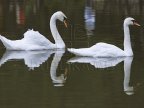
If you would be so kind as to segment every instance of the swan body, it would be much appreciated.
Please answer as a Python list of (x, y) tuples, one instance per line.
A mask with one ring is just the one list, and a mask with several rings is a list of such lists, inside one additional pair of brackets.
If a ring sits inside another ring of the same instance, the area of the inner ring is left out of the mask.
[(118, 57), (129, 56), (133, 56), (133, 52), (131, 47), (130, 34), (129, 27), (130, 25), (134, 25), (141, 26), (137, 23), (136, 23), (134, 19), (130, 17), (128, 19), (127, 17), (124, 21), (124, 25), (123, 23), (124, 29), (124, 50), (121, 49), (114, 45), (101, 42), (96, 44), (89, 48), (81, 48), (77, 49), (73, 48), (68, 48), (68, 51), (78, 56), (85, 56), (100, 57)]
[(32, 30), (28, 30), (28, 31), (24, 33), (24, 37), (20, 40), (10, 40), (2, 36), (0, 36), (0, 39), (7, 50), (41, 50), (52, 49), (56, 49), (65, 48), (65, 44), (60, 35), (56, 27), (56, 21), (57, 19), (65, 23), (66, 16), (60, 11), (59, 11), (55, 13), (54, 13), (51, 18), (50, 21), (50, 27), (52, 35), (55, 41), (55, 44), (51, 42), (44, 36), (37, 31)]
[(85, 48), (75, 49), (74, 48), (68, 49), (68, 51), (78, 56), (85, 56), (100, 57), (115, 57), (125, 55), (125, 52), (119, 48), (115, 46), (110, 44), (104, 43), (100, 42), (102, 43), (98, 43), (89, 48)]

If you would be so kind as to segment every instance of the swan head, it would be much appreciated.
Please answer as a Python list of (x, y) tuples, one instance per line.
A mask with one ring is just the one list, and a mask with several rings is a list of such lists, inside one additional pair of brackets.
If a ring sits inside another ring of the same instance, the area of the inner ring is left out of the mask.
[(56, 18), (62, 22), (64, 22), (65, 27), (67, 27), (67, 23), (66, 22), (67, 18), (65, 14), (61, 11), (57, 11), (58, 12), (54, 13), (56, 16)]
[(139, 25), (141, 24), (138, 24), (134, 18), (130, 17), (126, 18), (124, 21), (124, 25), (130, 26), (131, 25), (141, 26)]

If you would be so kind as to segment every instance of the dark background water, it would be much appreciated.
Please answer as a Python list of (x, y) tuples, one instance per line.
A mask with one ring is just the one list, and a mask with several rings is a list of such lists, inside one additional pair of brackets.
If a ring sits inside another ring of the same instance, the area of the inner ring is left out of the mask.
[[(144, 19), (144, 0), (0, 0), (0, 34), (11, 39), (20, 39), (23, 37), (23, 33), (29, 29), (33, 29), (38, 31), (52, 41), (53, 41), (49, 26), (49, 21), (52, 14), (59, 10), (63, 11), (68, 18), (69, 27), (66, 29), (61, 22), (58, 22), (58, 29), (67, 47), (76, 47), (74, 48), (88, 47), (96, 43), (101, 41), (114, 44), (123, 49), (123, 20), (129, 16), (134, 17), (142, 26), (141, 28), (135, 27), (131, 27), (131, 39), (134, 55), (134, 56), (131, 68), (129, 85), (134, 87), (134, 91), (133, 95), (127, 95), (124, 91), (123, 82), (124, 84), (124, 62), (122, 62), (113, 67), (99, 69), (88, 63), (75, 63), (71, 64), (66, 62), (74, 56), (66, 51), (61, 59), (60, 56), (61, 52), (56, 52), (40, 54), (36, 51), (36, 55), (26, 52), (6, 52), (1, 42), (0, 45), (0, 64), (4, 61), (3, 65), (0, 66), (0, 108), (6, 108), (19, 107), (24, 108), (26, 107), (33, 108), (82, 108), (139, 108), (144, 107), (144, 70), (143, 66), (144, 62), (144, 35), (143, 31)], [(67, 77), (61, 87), (57, 87), (52, 79), (51, 74), (52, 73), (51, 69), (52, 65), (55, 68), (57, 67), (56, 76), (63, 74)], [(61, 60), (58, 66), (51, 64), (57, 54)], [(39, 63), (41, 61), (41, 57), (48, 58)], [(26, 60), (33, 62), (34, 63), (28, 64)], [(39, 65), (34, 66), (35, 63)], [(45, 57), (49, 55), (49, 58)]]

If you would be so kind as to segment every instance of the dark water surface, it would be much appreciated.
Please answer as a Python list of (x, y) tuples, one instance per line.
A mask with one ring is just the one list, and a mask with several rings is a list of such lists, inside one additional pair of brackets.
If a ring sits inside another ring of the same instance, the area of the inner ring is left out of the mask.
[[(63, 50), (55, 51), (50, 50), (46, 51), (6, 51), (1, 42), (0, 45), (0, 107), (3, 108), (144, 108), (144, 55), (144, 28), (131, 27), (131, 39), (134, 55), (134, 57), (124, 58), (118, 58), (114, 59), (110, 58), (104, 59), (82, 58), (72, 58), (75, 56)], [(69, 27), (66, 29), (61, 22), (57, 23), (59, 31), (67, 47), (76, 47), (74, 48), (88, 47), (96, 43), (101, 41), (114, 44), (123, 49), (123, 20), (129, 16), (134, 17), (143, 27), (144, 23), (144, 0), (0, 0), (0, 34), (11, 39), (20, 39), (23, 37), (23, 33), (29, 29), (33, 29), (38, 31), (52, 41), (54, 41), (51, 34), (49, 26), (49, 21), (52, 14), (58, 10), (60, 10), (64, 12), (68, 18)], [(68, 63), (71, 61), (75, 61), (76, 59), (77, 63)]]

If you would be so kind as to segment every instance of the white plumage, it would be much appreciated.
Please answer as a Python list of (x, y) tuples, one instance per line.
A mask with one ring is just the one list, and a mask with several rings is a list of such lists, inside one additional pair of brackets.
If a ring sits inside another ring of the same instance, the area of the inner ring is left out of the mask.
[(78, 56), (85, 56), (100, 57), (115, 57), (120, 56), (125, 54), (124, 51), (117, 47), (113, 45), (105, 43), (98, 43), (89, 48), (85, 48), (75, 49), (74, 48), (68, 49), (68, 51)]
[(57, 19), (63, 22), (65, 22), (66, 17), (61, 11), (57, 11), (59, 12), (54, 13), (51, 18), (50, 21), (50, 27), (52, 35), (55, 41), (55, 44), (51, 42), (44, 36), (37, 31), (32, 30), (28, 30), (28, 31), (24, 33), (24, 37), (22, 39), (18, 40), (10, 40), (2, 36), (0, 36), (0, 39), (7, 50), (39, 50), (50, 49), (54, 49), (65, 48), (65, 44), (60, 35), (57, 29), (56, 25), (56, 21)]
[(137, 23), (136, 23), (134, 19), (130, 17), (128, 19), (127, 17), (124, 21), (124, 25), (123, 23), (124, 29), (124, 50), (121, 49), (114, 45), (100, 42), (101, 43), (98, 43), (89, 48), (81, 48), (77, 49), (73, 48), (68, 48), (68, 51), (78, 56), (84, 56), (99, 57), (117, 57), (121, 56), (119, 57), (126, 56), (133, 56), (133, 51), (132, 51), (130, 38), (129, 25), (134, 25), (141, 26)]

